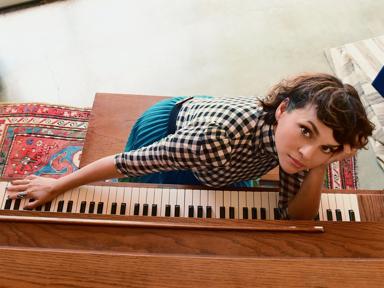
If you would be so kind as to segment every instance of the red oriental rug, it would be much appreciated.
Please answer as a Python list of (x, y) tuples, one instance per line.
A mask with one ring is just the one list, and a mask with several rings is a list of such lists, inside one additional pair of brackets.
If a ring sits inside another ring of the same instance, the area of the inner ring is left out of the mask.
[(327, 171), (324, 183), (324, 187), (332, 189), (358, 189), (356, 166), (356, 157), (350, 157), (352, 158), (345, 159), (341, 161), (335, 162), (329, 165)]
[(0, 144), (1, 148), (0, 159), (0, 177), (20, 178), (30, 174), (41, 175), (57, 178), (70, 173), (79, 168), (80, 159), (88, 124), (91, 109), (86, 109), (54, 105), (31, 103), (25, 103), (23, 104), (0, 104)]

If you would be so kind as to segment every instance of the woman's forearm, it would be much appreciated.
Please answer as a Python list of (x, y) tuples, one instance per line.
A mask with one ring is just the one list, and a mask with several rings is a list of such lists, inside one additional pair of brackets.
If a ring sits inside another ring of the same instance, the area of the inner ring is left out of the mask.
[(120, 173), (117, 170), (114, 163), (114, 155), (108, 156), (95, 161), (72, 173), (61, 178), (60, 177), (55, 185), (54, 190), (60, 193), (79, 186), (93, 182), (98, 181), (114, 178), (119, 178), (125, 176)]
[(325, 166), (320, 166), (310, 170), (303, 182), (299, 191), (295, 196), (288, 204), (288, 214), (291, 219), (305, 220), (309, 220), (314, 218), (318, 212), (321, 196), (321, 191), (324, 179), (326, 168)]

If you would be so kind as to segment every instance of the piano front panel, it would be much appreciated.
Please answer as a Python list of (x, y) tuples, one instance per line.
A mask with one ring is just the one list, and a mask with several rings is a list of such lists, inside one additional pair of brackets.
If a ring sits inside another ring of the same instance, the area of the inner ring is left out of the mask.
[[(50, 203), (44, 205), (35, 210), (50, 212), (113, 215), (148, 216), (202, 218), (233, 219), (246, 219), (279, 220), (279, 215), (275, 212), (278, 205), (278, 191), (256, 191), (201, 189), (159, 188), (149, 187), (113, 186), (101, 186), (87, 185), (70, 190), (60, 195)], [(335, 193), (322, 193), (318, 216), (318, 220), (325, 221), (354, 221), (375, 220), (375, 216), (369, 216), (365, 207), (363, 220), (360, 215), (361, 205), (358, 203), (363, 201), (357, 194)], [(30, 199), (15, 200), (11, 201), (7, 199), (6, 188), (10, 182), (0, 182), (0, 210), (22, 210)], [(373, 202), (365, 199), (363, 203), (368, 203), (371, 207)], [(378, 207), (378, 214), (383, 213), (382, 207)], [(374, 195), (379, 199), (384, 199), (383, 195)]]

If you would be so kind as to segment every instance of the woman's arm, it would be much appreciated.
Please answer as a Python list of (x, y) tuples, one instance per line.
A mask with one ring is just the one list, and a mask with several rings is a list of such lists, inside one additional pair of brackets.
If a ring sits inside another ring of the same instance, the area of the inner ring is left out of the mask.
[(32, 209), (45, 203), (51, 200), (60, 194), (66, 191), (82, 185), (97, 181), (115, 178), (123, 177), (123, 175), (117, 171), (114, 160), (114, 156), (107, 156), (92, 163), (70, 174), (58, 179), (54, 179), (45, 177), (40, 177), (33, 175), (31, 175), (21, 180), (15, 180), (11, 182), (12, 185), (7, 188), (10, 199), (16, 199), (18, 192), (25, 192), (27, 193), (25, 197), (34, 199), (34, 201), (25, 206), (25, 209)]
[(299, 191), (292, 200), (288, 201), (288, 214), (290, 219), (307, 220), (314, 219), (318, 211), (320, 202), (321, 192), (322, 187), (326, 170), (326, 166), (318, 166), (318, 167), (311, 169), (303, 181)]

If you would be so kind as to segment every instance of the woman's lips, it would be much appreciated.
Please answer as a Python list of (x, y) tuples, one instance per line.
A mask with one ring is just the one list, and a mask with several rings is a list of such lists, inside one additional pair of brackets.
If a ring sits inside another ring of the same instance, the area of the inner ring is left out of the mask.
[(304, 168), (304, 164), (294, 158), (289, 155), (288, 155), (291, 161), (291, 162), (293, 165), (294, 166), (299, 169)]

